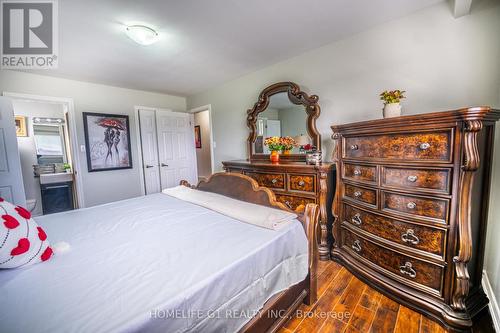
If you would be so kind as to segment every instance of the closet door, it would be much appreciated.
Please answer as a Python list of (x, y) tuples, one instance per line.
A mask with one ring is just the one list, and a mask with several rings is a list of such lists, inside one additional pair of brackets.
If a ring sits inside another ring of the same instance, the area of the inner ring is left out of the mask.
[(162, 110), (157, 110), (156, 114), (157, 118), (157, 124), (161, 185), (161, 189), (177, 186), (181, 180), (186, 180), (195, 185), (197, 177), (194, 140), (194, 133), (193, 126), (191, 122), (192, 114)]
[(160, 174), (158, 158), (158, 148), (155, 110), (139, 110), (139, 115), (141, 138), (141, 142), (143, 163), (145, 187), (146, 194), (156, 193), (161, 191)]

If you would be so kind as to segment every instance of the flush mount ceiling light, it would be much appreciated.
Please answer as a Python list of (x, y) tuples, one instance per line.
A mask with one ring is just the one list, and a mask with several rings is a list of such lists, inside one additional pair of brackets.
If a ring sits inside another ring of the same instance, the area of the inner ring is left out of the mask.
[(159, 34), (153, 29), (149, 27), (142, 25), (132, 25), (126, 27), (126, 32), (127, 36), (137, 43), (141, 45), (151, 45), (159, 40)]

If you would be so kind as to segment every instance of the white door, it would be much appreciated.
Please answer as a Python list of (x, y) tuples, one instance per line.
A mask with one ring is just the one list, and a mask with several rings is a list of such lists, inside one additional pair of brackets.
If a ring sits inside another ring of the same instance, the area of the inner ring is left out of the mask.
[(161, 186), (162, 189), (177, 186), (181, 180), (187, 180), (192, 184), (196, 184), (197, 176), (195, 152), (194, 133), (192, 122), (192, 115), (187, 113), (174, 112), (165, 110), (157, 110), (156, 114), (158, 138), (159, 160), (160, 164)]
[(146, 194), (157, 193), (161, 191), (160, 176), (158, 157), (158, 148), (156, 126), (156, 116), (154, 110), (139, 110), (140, 133), (142, 152), (143, 161), (145, 190)]
[[(265, 137), (271, 137), (276, 136), (280, 137), (281, 135), (281, 122), (278, 120), (269, 120), (269, 118), (266, 122), (266, 133)], [(267, 146), (264, 146), (264, 152), (265, 154), (269, 154), (270, 152)]]
[(10, 100), (4, 97), (0, 97), (0, 196), (6, 200), (20, 206), (26, 207), (26, 201), (19, 154), (13, 108)]

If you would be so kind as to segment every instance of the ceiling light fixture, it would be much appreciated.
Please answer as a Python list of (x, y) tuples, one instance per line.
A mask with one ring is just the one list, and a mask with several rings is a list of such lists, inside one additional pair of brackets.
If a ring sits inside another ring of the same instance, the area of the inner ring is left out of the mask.
[(126, 27), (126, 32), (127, 36), (137, 43), (141, 45), (145, 45), (145, 46), (153, 44), (159, 40), (159, 34), (153, 29), (149, 27), (142, 25), (133, 25)]

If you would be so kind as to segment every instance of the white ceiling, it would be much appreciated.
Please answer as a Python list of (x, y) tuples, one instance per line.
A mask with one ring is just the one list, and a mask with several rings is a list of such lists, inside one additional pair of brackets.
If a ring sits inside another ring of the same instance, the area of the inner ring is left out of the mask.
[[(137, 89), (169, 93), (186, 96), (198, 92), (266, 66), (340, 39), (384, 22), (410, 13), (443, 0), (225, 0), (65, 0), (59, 2), (60, 39), (59, 70), (38, 72), (43, 74)], [(122, 24), (147, 23), (159, 31), (162, 37), (159, 43), (150, 46), (139, 46), (125, 36)]]

